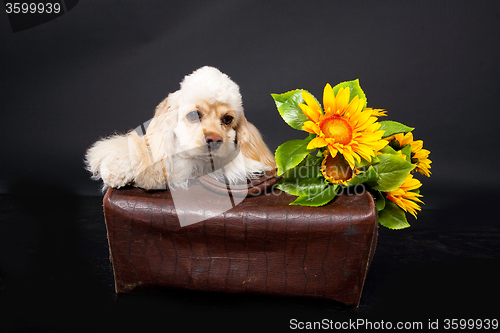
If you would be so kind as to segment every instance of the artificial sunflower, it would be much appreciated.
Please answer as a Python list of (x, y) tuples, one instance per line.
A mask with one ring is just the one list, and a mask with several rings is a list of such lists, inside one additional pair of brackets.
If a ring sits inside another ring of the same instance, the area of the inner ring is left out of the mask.
[(398, 189), (388, 192), (387, 192), (387, 198), (397, 204), (401, 208), (405, 211), (410, 212), (416, 219), (417, 210), (420, 211), (420, 207), (417, 203), (424, 203), (418, 198), (423, 196), (413, 190), (419, 189), (422, 184), (418, 179), (414, 179), (412, 174), (409, 174), (406, 179), (403, 183)]
[(392, 146), (397, 150), (398, 150), (409, 144), (411, 147), (411, 163), (416, 164), (416, 170), (423, 175), (430, 177), (431, 173), (430, 170), (432, 161), (428, 158), (431, 151), (423, 149), (423, 141), (421, 140), (413, 141), (413, 133), (409, 132), (405, 134), (402, 133), (394, 135), (386, 139), (390, 142), (392, 141)]
[(387, 145), (387, 141), (381, 139), (385, 131), (379, 130), (380, 125), (377, 121), (377, 115), (384, 115), (384, 110), (364, 108), (366, 100), (357, 95), (350, 101), (350, 87), (340, 88), (335, 96), (332, 86), (328, 83), (324, 89), (323, 101), (324, 113), (315, 98), (305, 91), (301, 94), (306, 104), (299, 104), (300, 108), (310, 120), (305, 122), (302, 129), (317, 136), (309, 142), (307, 149), (327, 147), (332, 159), (336, 157), (337, 153), (341, 153), (353, 171), (357, 162), (360, 163), (362, 158), (369, 162), (375, 156), (377, 151)]

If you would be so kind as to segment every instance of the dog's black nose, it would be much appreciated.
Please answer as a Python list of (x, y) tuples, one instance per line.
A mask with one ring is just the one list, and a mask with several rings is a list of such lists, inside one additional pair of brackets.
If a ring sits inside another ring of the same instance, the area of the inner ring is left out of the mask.
[(221, 145), (223, 141), (223, 139), (220, 135), (212, 133), (210, 133), (205, 136), (205, 140), (207, 144), (208, 144), (210, 148), (215, 150), (219, 148)]

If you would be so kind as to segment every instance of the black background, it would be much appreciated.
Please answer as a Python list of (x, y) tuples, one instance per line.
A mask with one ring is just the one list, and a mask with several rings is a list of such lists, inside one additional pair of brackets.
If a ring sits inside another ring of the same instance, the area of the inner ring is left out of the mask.
[[(71, 11), (45, 24), (14, 33), (5, 12), (0, 12), (0, 108), (1, 112), (0, 179), (1, 206), (0, 245), (0, 305), (6, 308), (0, 328), (10, 331), (91, 331), (114, 328), (181, 332), (179, 324), (197, 331), (210, 328), (252, 331), (267, 325), (275, 331), (287, 330), (290, 318), (301, 320), (368, 318), (375, 321), (419, 320), (425, 323), (436, 318), (500, 318), (493, 302), (498, 299), (499, 258), (498, 195), (499, 134), (500, 58), (500, 1), (134, 1), (80, 1)], [(425, 206), (410, 229), (400, 231), (380, 230), (379, 246), (366, 281), (361, 307), (355, 311), (327, 301), (177, 292), (164, 295), (114, 296), (101, 205), (100, 183), (91, 181), (82, 161), (86, 149), (96, 140), (116, 132), (123, 133), (152, 118), (155, 106), (170, 92), (176, 91), (183, 76), (204, 65), (216, 66), (240, 85), (247, 118), (259, 128), (272, 151), (285, 140), (305, 137), (305, 133), (291, 129), (281, 120), (270, 95), (304, 87), (321, 99), (324, 85), (358, 78), (371, 107), (388, 109), (388, 118), (416, 128), (414, 138), (424, 140), (424, 148), (431, 150), (432, 178), (422, 177)]]

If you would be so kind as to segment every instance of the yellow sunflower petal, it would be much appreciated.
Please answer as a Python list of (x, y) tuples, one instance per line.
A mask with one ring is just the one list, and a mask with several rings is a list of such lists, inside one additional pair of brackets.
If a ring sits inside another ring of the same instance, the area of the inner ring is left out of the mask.
[(417, 170), (419, 173), (428, 177), (433, 173), (429, 171), (428, 168), (422, 167), (417, 167)]
[(321, 132), (319, 127), (315, 122), (311, 121), (306, 121), (302, 127), (303, 130), (307, 132), (315, 134), (320, 135)]
[(418, 205), (418, 204), (410, 200), (406, 199), (405, 198), (393, 195), (391, 191), (391, 194), (388, 195), (388, 199), (392, 201), (405, 211), (409, 212), (411, 214), (416, 218), (417, 218), (416, 211), (421, 209)]
[(410, 143), (412, 149), (412, 152), (416, 152), (422, 149), (423, 147), (423, 142), (422, 140), (419, 140), (411, 142)]
[(421, 182), (417, 179), (412, 177), (414, 176), (410, 174), (400, 187), (402, 189), (407, 192), (418, 188), (422, 186)]
[(414, 151), (412, 148), (412, 153), (413, 151), (414, 155), (413, 157), (419, 159), (419, 160), (423, 160), (427, 159), (430, 153), (430, 151), (425, 149), (421, 149), (417, 151)]
[(351, 118), (354, 126), (354, 130), (360, 131), (363, 130), (370, 125), (375, 121), (376, 121), (376, 118), (371, 116), (371, 113), (366, 111), (362, 111), (364, 112), (359, 112), (352, 116)]
[(325, 111), (325, 114), (330, 113), (332, 113), (336, 111), (336, 102), (334, 94), (333, 89), (330, 84), (327, 84), (324, 89), (323, 98), (323, 103)]
[(361, 156), (358, 154), (353, 152), (353, 155), (356, 159), (358, 163), (361, 163)]
[(351, 168), (354, 169), (355, 167), (355, 163), (353, 154), (350, 152), (344, 151), (344, 153), (343, 155), (345, 159), (348, 163)]
[(337, 113), (342, 114), (347, 107), (349, 103), (350, 94), (350, 90), (347, 86), (346, 88), (340, 88), (335, 99), (336, 99), (336, 110), (333, 112)]
[(317, 138), (312, 139), (307, 146), (307, 149), (312, 149), (319, 148), (323, 147), (327, 145), (327, 143), (324, 138), (320, 137), (315, 137)]
[[(346, 112), (346, 114), (352, 115), (361, 113), (362, 110), (364, 105), (365, 100), (364, 99), (360, 99), (358, 95), (356, 95), (351, 101), (348, 106)], [(367, 112), (368, 113), (371, 115), (371, 113)]]
[(402, 197), (405, 193), (405, 191), (400, 188), (397, 189), (390, 192), (388, 193), (391, 195), (395, 197), (396, 198)]
[(395, 140), (398, 142), (399, 142), (400, 146), (404, 145), (402, 144), (404, 135), (405, 134), (399, 133), (397, 134), (396, 134), (386, 139), (390, 141)]
[(370, 109), (372, 108), (368, 109), (371, 111), (373, 116), (378, 117), (387, 116), (387, 111), (383, 109)]
[(364, 159), (368, 161), (371, 161), (371, 157), (374, 156), (374, 150), (369, 147), (365, 145), (359, 145), (353, 150), (358, 154)]
[(318, 114), (318, 117), (322, 114), (320, 105), (318, 103), (314, 97), (306, 91), (302, 91), (302, 96), (307, 105), (316, 113)]
[(329, 147), (332, 147), (336, 149), (339, 153), (343, 154), (344, 152), (344, 146), (342, 144), (334, 143), (333, 145), (329, 145)]
[(379, 151), (380, 150), (386, 146), (387, 146), (389, 142), (385, 140), (381, 139), (382, 140), (378, 140), (374, 146), (375, 147), (373, 147), (375, 151)]
[(417, 164), (417, 168), (416, 168), (419, 173), (428, 177), (432, 174), (429, 169), (431, 168), (430, 163), (431, 165), (432, 161), (428, 159), (424, 159), (426, 160), (419, 161)]
[[(373, 123), (368, 126), (367, 126), (365, 130), (369, 132), (377, 132), (381, 126), (381, 124), (377, 122), (373, 122)], [(385, 132), (386, 131), (380, 131), (380, 136), (382, 137)], [(386, 138), (385, 140), (390, 141), (393, 139)], [(375, 117), (372, 117), (369, 119), (373, 118)], [(371, 123), (371, 120), (370, 121)]]
[(360, 156), (356, 153), (355, 153), (353, 149), (352, 144), (349, 144), (344, 146), (344, 154), (351, 154), (359, 163), (360, 161)]
[(332, 145), (336, 142), (335, 141), (333, 138), (329, 138), (325, 137), (325, 139), (328, 145)]
[(338, 152), (338, 150), (332, 145), (329, 144), (328, 147), (329, 152), (332, 157), (332, 158), (336, 156)]
[(413, 192), (408, 192), (407, 195), (404, 196), (404, 198), (412, 201), (417, 202), (424, 204), (424, 202), (418, 197), (422, 197), (423, 196)]
[(403, 146), (407, 144), (411, 144), (413, 141), (413, 134), (410, 132), (408, 132), (408, 133), (403, 136), (402, 135), (402, 140), (399, 140), (401, 146)]
[(381, 139), (380, 135), (378, 133), (374, 133), (365, 132), (361, 133), (356, 133), (358, 134), (356, 137), (356, 138), (358, 142), (367, 143), (375, 143)]
[(318, 123), (321, 113), (318, 112), (312, 109), (312, 108), (305, 104), (299, 104), (299, 106), (305, 115), (312, 121), (316, 123), (317, 121)]
[(401, 201), (406, 209), (405, 210), (409, 212), (411, 214), (416, 218), (417, 218), (417, 211), (420, 211), (421, 209), (419, 205), (413, 201), (402, 198)]

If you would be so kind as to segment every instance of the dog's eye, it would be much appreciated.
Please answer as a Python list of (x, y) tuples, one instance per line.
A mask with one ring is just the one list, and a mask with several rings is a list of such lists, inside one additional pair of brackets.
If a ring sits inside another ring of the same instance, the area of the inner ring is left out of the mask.
[(189, 112), (186, 116), (189, 121), (191, 122), (195, 122), (200, 120), (201, 118), (201, 113), (197, 110), (195, 111)]
[(229, 125), (233, 120), (234, 119), (233, 116), (229, 115), (224, 115), (221, 120), (222, 120), (222, 123), (226, 125)]

